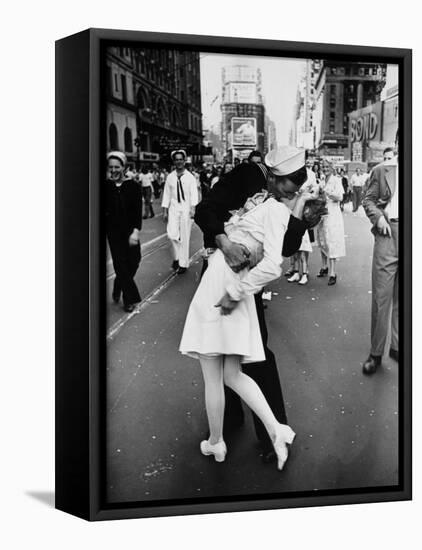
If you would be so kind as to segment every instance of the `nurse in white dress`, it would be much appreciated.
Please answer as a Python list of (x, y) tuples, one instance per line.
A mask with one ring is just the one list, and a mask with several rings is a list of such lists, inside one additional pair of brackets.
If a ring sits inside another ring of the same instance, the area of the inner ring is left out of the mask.
[(163, 221), (167, 222), (167, 234), (172, 246), (173, 256), (173, 268), (180, 273), (185, 273), (189, 265), (189, 249), (191, 230), (195, 211), (195, 207), (198, 203), (198, 192), (196, 180), (193, 174), (185, 169), (186, 155), (185, 151), (180, 150), (172, 152), (171, 156), (176, 168), (167, 177), (164, 188), (162, 201), (163, 215)]
[[(210, 258), (208, 267), (192, 300), (187, 316), (179, 349), (184, 354), (199, 359), (205, 382), (205, 400), (210, 432), (209, 440), (201, 442), (201, 452), (206, 455), (213, 455), (216, 461), (223, 462), (227, 451), (223, 438), (224, 396), (223, 383), (236, 392), (262, 421), (272, 440), (278, 459), (278, 469), (282, 469), (288, 456), (287, 445), (293, 442), (295, 434), (290, 427), (278, 422), (257, 384), (241, 370), (241, 363), (264, 361), (265, 357), (255, 305), (254, 296), (266, 284), (281, 276), (282, 249), (284, 236), (289, 222), (290, 211), (281, 200), (293, 198), (306, 178), (303, 151), (288, 146), (267, 154), (266, 162), (274, 176), (268, 181), (268, 192), (261, 193), (248, 200), (243, 208), (228, 221), (225, 231), (230, 241), (243, 245), (250, 260), (250, 268), (235, 274), (226, 263), (223, 253), (217, 249)], [(293, 214), (301, 218), (302, 199), (293, 210)]]
[(341, 179), (334, 174), (333, 167), (330, 162), (324, 160), (322, 166), (325, 177), (325, 181), (321, 183), (321, 187), (326, 198), (327, 204), (328, 215), (323, 217), (317, 229), (317, 240), (321, 253), (322, 267), (317, 277), (323, 277), (329, 274), (328, 286), (335, 285), (337, 280), (336, 269), (336, 262), (338, 258), (345, 256), (345, 243), (344, 224), (343, 217), (340, 206), (344, 192)]

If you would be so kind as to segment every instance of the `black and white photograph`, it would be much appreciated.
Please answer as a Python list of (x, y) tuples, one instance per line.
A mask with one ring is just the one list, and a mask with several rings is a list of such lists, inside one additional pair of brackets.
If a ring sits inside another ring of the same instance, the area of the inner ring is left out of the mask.
[(234, 500), (391, 491), (400, 486), (400, 368), (401, 362), (399, 260), (399, 122), (399, 65), (373, 60), (242, 55), (117, 43), (108, 45), (104, 54), (103, 124), (105, 256), (106, 363), (105, 436), (105, 500), (108, 505), (175, 501)]
[(356, 0), (348, 5), (325, 0), (198, 3), (194, 0), (143, 2), (132, 0), (59, 3), (22, 1), (8, 4), (3, 11), (2, 104), (2, 276), (3, 393), (2, 406), (2, 547), (35, 550), (136, 547), (161, 550), (272, 549), (298, 546), (315, 550), (414, 549), (422, 510), (421, 437), (419, 314), (422, 298), (419, 209), (422, 199), (419, 177), (422, 36), (416, 2), (379, 3)]

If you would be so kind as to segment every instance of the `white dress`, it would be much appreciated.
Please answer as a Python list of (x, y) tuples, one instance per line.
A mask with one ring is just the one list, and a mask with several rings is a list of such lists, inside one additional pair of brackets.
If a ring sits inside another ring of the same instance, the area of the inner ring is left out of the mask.
[[(236, 274), (228, 266), (221, 251), (217, 249), (210, 257), (208, 267), (203, 276), (189, 308), (179, 349), (184, 354), (196, 358), (202, 355), (212, 356), (219, 355), (239, 355), (242, 363), (265, 361), (265, 357), (255, 305), (254, 294), (260, 291), (263, 286), (281, 275), (282, 249), (284, 235), (288, 225), (290, 212), (284, 204), (270, 198), (239, 217), (233, 216), (226, 225), (226, 232), (230, 240), (245, 245), (251, 253), (251, 263), (254, 267)], [(214, 307), (226, 292), (239, 303), (230, 315), (222, 316), (220, 308)]]
[(340, 207), (340, 202), (343, 198), (344, 190), (340, 179), (336, 176), (330, 176), (323, 186), (327, 199), (327, 205), (328, 215), (323, 217), (317, 227), (317, 239), (318, 245), (324, 253), (326, 257), (331, 259), (338, 258), (345, 256), (345, 241), (343, 216)]

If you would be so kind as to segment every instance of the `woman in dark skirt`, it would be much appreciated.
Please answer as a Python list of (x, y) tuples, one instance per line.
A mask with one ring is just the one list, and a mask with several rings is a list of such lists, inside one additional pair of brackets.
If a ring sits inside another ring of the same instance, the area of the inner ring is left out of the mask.
[(113, 290), (113, 299), (117, 304), (123, 294), (123, 302), (125, 311), (132, 312), (137, 304), (141, 299), (134, 277), (138, 268), (141, 259), (140, 242), (140, 234), (142, 223), (142, 200), (141, 191), (137, 182), (132, 179), (125, 179), (126, 156), (118, 151), (108, 153), (107, 159), (108, 163), (108, 178), (106, 184), (106, 231), (111, 253), (115, 275)]

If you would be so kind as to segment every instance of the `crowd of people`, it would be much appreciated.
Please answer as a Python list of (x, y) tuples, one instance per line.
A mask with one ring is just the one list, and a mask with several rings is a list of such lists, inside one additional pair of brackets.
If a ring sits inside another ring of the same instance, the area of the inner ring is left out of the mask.
[[(256, 150), (241, 162), (238, 158), (217, 167), (205, 166), (200, 172), (186, 165), (187, 153), (180, 149), (171, 153), (172, 171), (145, 169), (127, 174), (124, 153), (109, 152), (106, 210), (107, 234), (116, 275), (113, 290), (113, 300), (117, 303), (122, 296), (125, 310), (131, 312), (141, 299), (134, 278), (140, 259), (140, 235), (143, 219), (154, 216), (151, 197), (160, 198), (173, 256), (172, 268), (182, 275), (189, 268), (189, 241), (193, 220), (204, 233), (204, 261), (200, 282), (189, 308), (179, 349), (184, 354), (199, 360), (205, 383), (205, 401), (210, 437), (199, 444), (201, 452), (223, 462), (227, 452), (223, 432), (244, 422), (239, 397), (253, 410), (257, 438), (262, 444), (264, 462), (276, 461), (279, 469), (283, 468), (296, 433), (288, 425), (275, 356), (268, 347), (262, 293), (265, 286), (280, 277), (283, 258), (290, 258), (290, 267), (285, 274), (289, 283), (307, 284), (309, 276), (309, 256), (315, 245), (320, 250), (321, 264), (317, 277), (328, 277), (328, 286), (337, 284), (337, 260), (346, 255), (343, 216), (344, 204), (352, 199), (354, 212), (362, 203), (372, 224), (375, 237), (373, 272), (372, 336), (371, 352), (362, 369), (365, 374), (373, 374), (381, 364), (388, 326), (388, 308), (393, 307), (391, 357), (398, 359), (397, 305), (398, 225), (397, 156), (373, 170), (366, 182), (358, 168), (350, 179), (327, 160), (313, 164), (305, 159), (305, 150), (284, 146), (272, 151), (264, 157)], [(305, 214), (315, 206), (319, 214), (310, 218)], [(388, 157), (393, 150), (388, 149), (383, 154)]]

